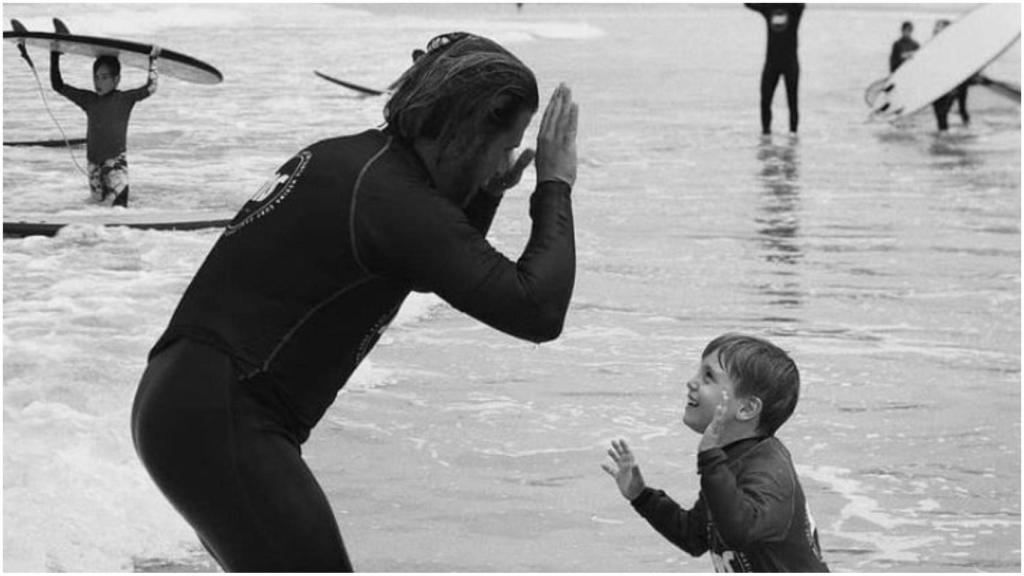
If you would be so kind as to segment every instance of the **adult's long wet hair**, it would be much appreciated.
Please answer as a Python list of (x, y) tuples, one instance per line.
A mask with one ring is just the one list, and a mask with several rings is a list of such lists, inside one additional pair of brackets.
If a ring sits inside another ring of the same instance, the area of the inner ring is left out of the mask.
[(521, 111), (536, 112), (539, 105), (538, 87), (534, 74), (524, 63), (494, 41), (478, 36), (457, 32), (440, 36), (428, 43), (428, 50), (397, 80), (395, 90), (384, 109), (385, 131), (409, 142), (422, 138), (437, 139), (442, 150), (460, 156), (495, 135), (512, 128)]

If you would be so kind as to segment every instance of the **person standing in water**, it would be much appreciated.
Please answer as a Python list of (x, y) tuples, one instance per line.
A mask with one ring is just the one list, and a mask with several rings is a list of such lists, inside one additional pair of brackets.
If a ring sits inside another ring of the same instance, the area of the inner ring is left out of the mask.
[[(972, 77), (959, 85), (951, 91), (938, 99), (932, 105), (936, 119), (939, 132), (946, 132), (948, 128), (948, 115), (955, 100), (958, 106), (958, 110), (963, 125), (969, 125), (970, 117), (967, 108), (967, 94), (968, 86), (976, 79)], [(949, 26), (951, 22), (945, 18), (936, 21), (933, 30), (933, 37)]]
[[(244, 207), (218, 240), (186, 290), (165, 331), (151, 351), (132, 406), (132, 433), (138, 455), (158, 487), (190, 524), (222, 569), (232, 571), (349, 571), (353, 570), (329, 501), (301, 455), (301, 447), (362, 360), (370, 352), (411, 291), (434, 292), (457, 309), (504, 333), (536, 343), (554, 340), (561, 333), (574, 286), (575, 250), (571, 195), (577, 172), (576, 140), (578, 109), (567, 86), (556, 88), (541, 119), (536, 148), (512, 157), (539, 105), (537, 81), (528, 66), (497, 43), (470, 33), (437, 36), (400, 79), (384, 110), (385, 127), (313, 143), (288, 160)], [(530, 199), (531, 234), (521, 255), (514, 262), (498, 252), (485, 238), (503, 196), (535, 157), (536, 187)]]
[(789, 128), (791, 133), (797, 133), (799, 121), (798, 100), (798, 90), (800, 70), (798, 56), (798, 29), (805, 4), (746, 3), (746, 7), (759, 13), (765, 18), (767, 29), (767, 42), (766, 57), (761, 77), (760, 90), (760, 111), (762, 134), (771, 134), (772, 112), (772, 101), (780, 78), (784, 78), (789, 114)]
[(130, 115), (136, 103), (147, 98), (156, 92), (158, 84), (158, 75), (156, 64), (161, 49), (154, 46), (149, 59), (148, 81), (144, 86), (123, 92), (117, 89), (120, 81), (121, 63), (115, 56), (100, 56), (93, 63), (93, 76), (95, 92), (79, 88), (63, 83), (60, 67), (61, 52), (51, 51), (50, 79), (53, 90), (70, 100), (87, 114), (87, 130), (86, 139), (89, 183), (92, 199), (99, 203), (116, 206), (127, 206), (129, 191), (126, 137)]
[(890, 73), (894, 72), (902, 63), (912, 57), (913, 53), (919, 49), (919, 44), (912, 38), (913, 32), (913, 23), (909, 21), (904, 21), (901, 26), (901, 37), (893, 43), (889, 61), (889, 65)]

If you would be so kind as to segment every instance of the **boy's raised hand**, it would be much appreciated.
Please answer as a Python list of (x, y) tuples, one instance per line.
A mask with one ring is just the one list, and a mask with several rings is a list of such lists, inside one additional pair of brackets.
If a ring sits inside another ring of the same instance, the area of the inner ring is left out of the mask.
[(728, 408), (728, 404), (729, 396), (728, 392), (723, 390), (721, 401), (716, 408), (712, 420), (708, 425), (705, 430), (698, 448), (698, 453), (721, 446), (721, 436), (725, 426), (726, 420), (725, 416)]
[(624, 440), (620, 440), (611, 442), (612, 448), (608, 450), (608, 454), (617, 466), (613, 467), (605, 463), (601, 465), (603, 469), (614, 478), (621, 493), (626, 499), (631, 501), (638, 497), (645, 486), (645, 484), (638, 466), (635, 462), (633, 454)]

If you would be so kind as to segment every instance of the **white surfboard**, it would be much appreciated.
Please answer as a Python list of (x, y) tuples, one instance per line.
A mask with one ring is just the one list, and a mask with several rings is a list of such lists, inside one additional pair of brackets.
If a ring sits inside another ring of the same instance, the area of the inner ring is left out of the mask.
[(987, 4), (974, 9), (935, 36), (918, 50), (878, 87), (870, 87), (868, 99), (872, 118), (893, 121), (906, 117), (927, 106), (973, 76), (998, 57), (1021, 36), (1021, 5), (1017, 3)]

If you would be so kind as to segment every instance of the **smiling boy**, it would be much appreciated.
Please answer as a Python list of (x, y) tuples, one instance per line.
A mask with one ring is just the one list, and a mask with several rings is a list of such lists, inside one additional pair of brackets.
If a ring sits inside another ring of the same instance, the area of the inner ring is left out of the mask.
[(694, 557), (710, 550), (716, 571), (827, 572), (828, 568), (822, 559), (817, 533), (789, 452), (773, 434), (793, 413), (799, 396), (799, 371), (788, 354), (764, 339), (730, 333), (718, 337), (705, 347), (698, 372), (686, 385), (685, 425), (703, 435), (698, 449), (698, 472), (701, 477), (701, 491), (692, 509), (685, 510), (664, 492), (646, 486), (634, 456), (624, 440), (613, 441), (608, 453), (615, 465), (603, 464), (602, 468), (615, 479), (621, 493), (658, 532)]

